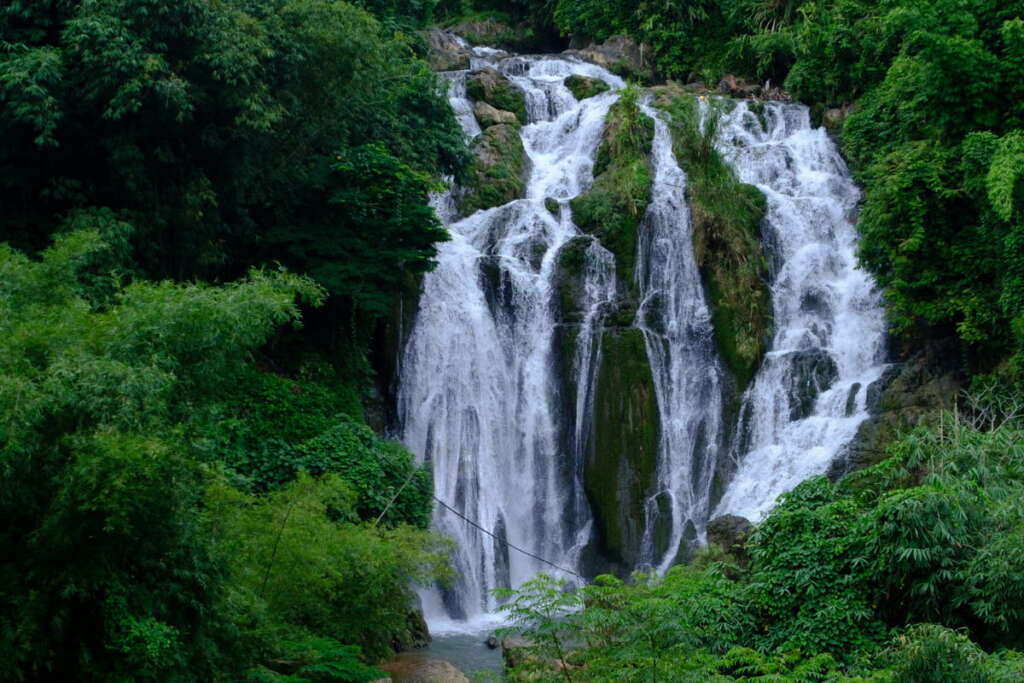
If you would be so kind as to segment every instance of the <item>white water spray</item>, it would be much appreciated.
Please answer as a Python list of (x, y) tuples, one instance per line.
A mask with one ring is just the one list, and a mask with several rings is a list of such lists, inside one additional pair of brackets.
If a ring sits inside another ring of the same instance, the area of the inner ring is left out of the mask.
[(764, 104), (764, 125), (744, 102), (722, 121), (719, 147), (742, 181), (758, 186), (767, 196), (766, 238), (774, 264), (771, 290), (775, 332), (767, 357), (745, 396), (732, 453), (739, 466), (716, 512), (733, 513), (758, 521), (773, 505), (777, 497), (813, 475), (822, 474), (847, 445), (866, 416), (866, 389), (884, 370), (885, 321), (879, 293), (869, 275), (857, 267), (855, 213), (859, 194), (841, 157), (823, 128), (811, 128), (807, 107), (774, 103)]
[[(531, 170), (525, 198), (448, 224), (453, 240), (440, 246), (437, 269), (426, 276), (418, 316), (405, 353), (399, 396), (399, 410), (405, 444), (433, 467), (436, 496), (498, 537), (572, 570), (590, 536), (590, 514), (579, 479), (580, 465), (565, 447), (555, 375), (553, 281), (558, 250), (578, 233), (566, 203), (591, 183), (593, 161), (606, 114), (623, 82), (597, 67), (564, 58), (516, 58), (499, 61), (496, 66), (525, 92), (529, 122), (521, 131)], [(457, 541), (458, 587), (441, 595), (431, 591), (423, 597), (428, 617), (468, 618), (494, 609), (493, 588), (516, 586), (548, 566), (479, 532), (440, 506), (435, 511), (435, 525)], [(594, 309), (614, 294), (612, 257), (595, 242), (593, 262), (601, 265), (587, 269), (588, 305)], [(573, 73), (604, 79), (615, 90), (578, 103), (563, 83)], [(453, 74), (451, 94), (456, 113), (472, 111), (464, 98), (464, 74)], [(580, 359), (578, 373), (589, 379), (596, 357)], [(557, 217), (544, 206), (546, 197), (561, 203)], [(464, 128), (469, 136), (480, 130), (463, 115)]]

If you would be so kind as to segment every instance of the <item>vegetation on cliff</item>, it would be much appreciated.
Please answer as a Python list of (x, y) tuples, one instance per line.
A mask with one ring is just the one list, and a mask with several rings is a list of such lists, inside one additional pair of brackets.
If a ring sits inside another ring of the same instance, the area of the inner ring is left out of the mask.
[(602, 80), (575, 75), (572, 75), (565, 79), (565, 85), (573, 94), (579, 100), (587, 99), (593, 97), (609, 90), (609, 86)]
[(526, 186), (527, 158), (517, 124), (498, 124), (487, 127), (474, 142), (472, 149), (473, 158), (469, 165), (459, 201), (459, 207), (464, 215), (502, 205), (522, 197)]
[(528, 160), (520, 135), (520, 128), (527, 120), (525, 95), (506, 78), (493, 69), (485, 69), (468, 76), (466, 87), (468, 97), (476, 102), (476, 116), (483, 130), (473, 143), (470, 162), (462, 184), (458, 204), (463, 214), (496, 207), (522, 197), (525, 189)]
[(761, 238), (760, 224), (766, 212), (766, 198), (756, 187), (741, 183), (715, 147), (721, 102), (661, 89), (655, 103), (668, 113), (674, 153), (687, 178), (687, 198), (690, 206), (694, 253), (709, 295), (716, 340), (724, 361), (736, 381), (739, 393), (744, 390), (759, 367), (771, 336), (772, 316), (767, 260)]
[(654, 123), (639, 108), (639, 89), (632, 87), (626, 89), (608, 113), (604, 135), (594, 163), (594, 182), (588, 190), (571, 201), (574, 221), (582, 232), (596, 235), (601, 242), (615, 257), (618, 278), (623, 285), (622, 290), (636, 294), (637, 285), (634, 275), (638, 229), (649, 201), (652, 181), (649, 156), (654, 132)]

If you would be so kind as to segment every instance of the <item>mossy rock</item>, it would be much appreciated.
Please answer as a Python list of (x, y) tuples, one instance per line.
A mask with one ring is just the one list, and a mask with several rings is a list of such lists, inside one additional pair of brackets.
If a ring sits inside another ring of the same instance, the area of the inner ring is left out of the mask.
[(609, 109), (602, 141), (596, 156), (594, 170), (595, 179), (591, 188), (571, 201), (575, 224), (584, 232), (595, 235), (615, 257), (620, 290), (634, 296), (638, 294), (634, 276), (639, 226), (649, 202), (652, 182), (650, 151), (654, 133), (654, 122), (640, 111), (635, 91), (628, 91)]
[(565, 79), (565, 86), (571, 91), (576, 99), (581, 101), (598, 95), (609, 90), (611, 86), (599, 79), (576, 75), (572, 75)]
[[(675, 156), (688, 177), (687, 196), (690, 205), (695, 257), (708, 293), (716, 342), (724, 362), (735, 381), (737, 393), (743, 393), (762, 362), (771, 335), (773, 314), (769, 283), (768, 260), (761, 238), (761, 223), (767, 211), (767, 199), (758, 188), (740, 182), (715, 148), (714, 125), (701, 127), (696, 98), (692, 95), (664, 90), (656, 97), (655, 104), (669, 113)], [(710, 116), (716, 116), (723, 106), (713, 101)]]
[(519, 119), (513, 112), (497, 109), (484, 101), (477, 101), (474, 107), (474, 115), (481, 127), (485, 129), (491, 126), (505, 124), (515, 125), (519, 124)]
[(550, 197), (545, 199), (544, 204), (545, 208), (553, 215), (557, 218), (560, 214), (560, 203), (555, 199)]
[(556, 270), (553, 279), (554, 288), (556, 293), (559, 319), (564, 322), (581, 322), (585, 314), (581, 301), (584, 294), (585, 284), (583, 274), (586, 266), (587, 252), (592, 244), (592, 237), (578, 236), (572, 238), (562, 246), (557, 255)]
[(526, 101), (524, 93), (516, 87), (503, 75), (491, 68), (486, 68), (472, 74), (467, 78), (466, 87), (468, 97), (477, 102), (484, 102), (497, 109), (514, 113), (520, 123), (527, 123)]
[(499, 123), (488, 128), (475, 140), (473, 147), (473, 157), (459, 202), (460, 209), (464, 215), (501, 205), (523, 197), (526, 185), (527, 157), (517, 126)]
[(602, 553), (609, 561), (631, 567), (638, 561), (645, 520), (645, 502), (656, 490), (659, 434), (660, 425), (654, 381), (647, 355), (643, 332), (635, 328), (605, 330), (602, 340), (602, 360), (597, 379), (592, 431), (584, 469), (584, 485), (593, 510)]

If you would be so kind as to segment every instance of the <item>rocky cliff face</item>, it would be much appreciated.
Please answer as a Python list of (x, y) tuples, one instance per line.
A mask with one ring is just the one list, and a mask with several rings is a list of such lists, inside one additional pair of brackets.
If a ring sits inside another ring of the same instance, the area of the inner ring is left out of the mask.
[(886, 447), (899, 432), (923, 424), (932, 424), (938, 421), (943, 411), (952, 409), (963, 388), (965, 379), (957, 343), (953, 340), (934, 340), (908, 355), (907, 359), (892, 364), (878, 380), (866, 388), (867, 408), (871, 416), (862, 423), (843, 456), (837, 460), (829, 470), (829, 477), (837, 478), (852, 471), (878, 463), (886, 457)]

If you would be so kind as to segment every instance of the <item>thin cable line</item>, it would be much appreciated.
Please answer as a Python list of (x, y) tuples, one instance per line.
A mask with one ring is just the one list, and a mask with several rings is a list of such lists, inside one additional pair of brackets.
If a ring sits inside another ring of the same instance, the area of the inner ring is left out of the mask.
[(496, 540), (500, 543), (530, 557), (546, 564), (562, 572), (572, 575), (585, 582), (585, 578), (576, 572), (560, 566), (540, 556), (511, 544), (506, 540), (500, 538), (464, 515), (435, 496), (433, 496), (435, 501), (473, 527)]

